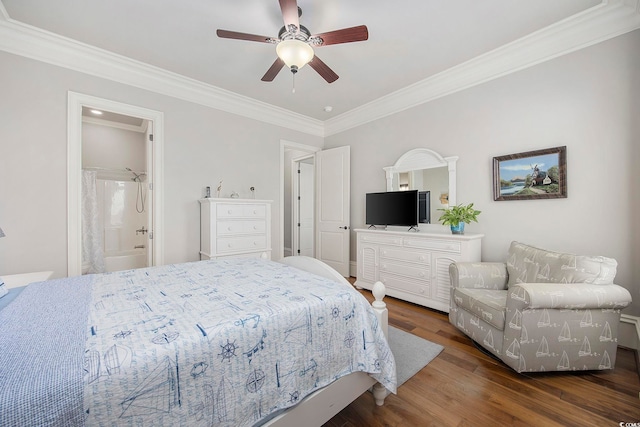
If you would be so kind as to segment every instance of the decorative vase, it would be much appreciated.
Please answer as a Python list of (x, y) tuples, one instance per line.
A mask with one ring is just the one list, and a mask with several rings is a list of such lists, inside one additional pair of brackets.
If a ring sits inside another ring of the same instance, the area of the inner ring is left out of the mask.
[(458, 225), (452, 225), (450, 226), (452, 234), (464, 234), (464, 227), (465, 223), (463, 222), (459, 222)]

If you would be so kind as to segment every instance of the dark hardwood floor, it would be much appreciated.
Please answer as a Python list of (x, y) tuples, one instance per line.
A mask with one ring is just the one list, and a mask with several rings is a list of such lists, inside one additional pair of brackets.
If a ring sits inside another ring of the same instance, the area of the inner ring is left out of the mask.
[[(376, 407), (370, 394), (365, 393), (324, 425), (328, 427), (372, 426), (617, 426), (621, 423), (640, 423), (640, 381), (635, 350), (618, 348), (615, 370), (605, 372), (518, 374), (499, 361), (485, 354), (473, 345), (471, 340), (449, 323), (447, 314), (388, 297), (384, 299), (389, 309), (389, 324), (444, 346), (444, 352), (399, 388), (397, 395), (389, 395), (383, 407)], [(360, 291), (372, 302), (370, 291)]]

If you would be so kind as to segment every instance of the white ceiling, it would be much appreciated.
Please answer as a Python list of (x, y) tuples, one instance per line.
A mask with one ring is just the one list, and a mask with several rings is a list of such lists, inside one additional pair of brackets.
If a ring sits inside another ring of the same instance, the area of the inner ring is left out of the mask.
[[(11, 19), (170, 71), (189, 78), (322, 121), (330, 119), (431, 77), (441, 72), (599, 4), (600, 0), (422, 0), (405, 1), (357, 0), (297, 0), (303, 11), (301, 21), (313, 34), (364, 24), (369, 28), (369, 41), (316, 48), (316, 54), (341, 77), (335, 83), (327, 84), (311, 67), (304, 67), (296, 76), (296, 93), (292, 93), (292, 75), (285, 67), (271, 84), (259, 80), (276, 58), (274, 45), (217, 38), (214, 30), (223, 29), (275, 37), (283, 24), (278, 0), (183, 0), (179, 2), (164, 0), (1, 0)], [(333, 106), (332, 112), (324, 112), (324, 106)]]

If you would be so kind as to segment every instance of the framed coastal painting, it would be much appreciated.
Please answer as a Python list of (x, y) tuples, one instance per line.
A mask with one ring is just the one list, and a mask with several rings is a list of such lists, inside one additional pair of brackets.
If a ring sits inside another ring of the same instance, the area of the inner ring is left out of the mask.
[(552, 148), (494, 157), (493, 162), (494, 186), (494, 201), (562, 198), (567, 198), (566, 159), (566, 146)]

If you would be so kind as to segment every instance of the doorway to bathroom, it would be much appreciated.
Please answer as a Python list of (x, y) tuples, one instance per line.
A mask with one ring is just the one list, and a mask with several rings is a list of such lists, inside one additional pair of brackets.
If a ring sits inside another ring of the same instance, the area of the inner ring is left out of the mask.
[(162, 165), (162, 113), (70, 92), (69, 99), (69, 255), (68, 275), (117, 271), (163, 264), (160, 226), (162, 217), (160, 209)]
[(82, 233), (83, 255), (82, 274), (110, 272), (149, 266), (152, 258), (152, 248), (150, 244), (152, 237), (152, 208), (149, 203), (152, 195), (149, 185), (146, 156), (153, 136), (152, 123), (145, 119), (104, 111), (91, 107), (82, 107)]

